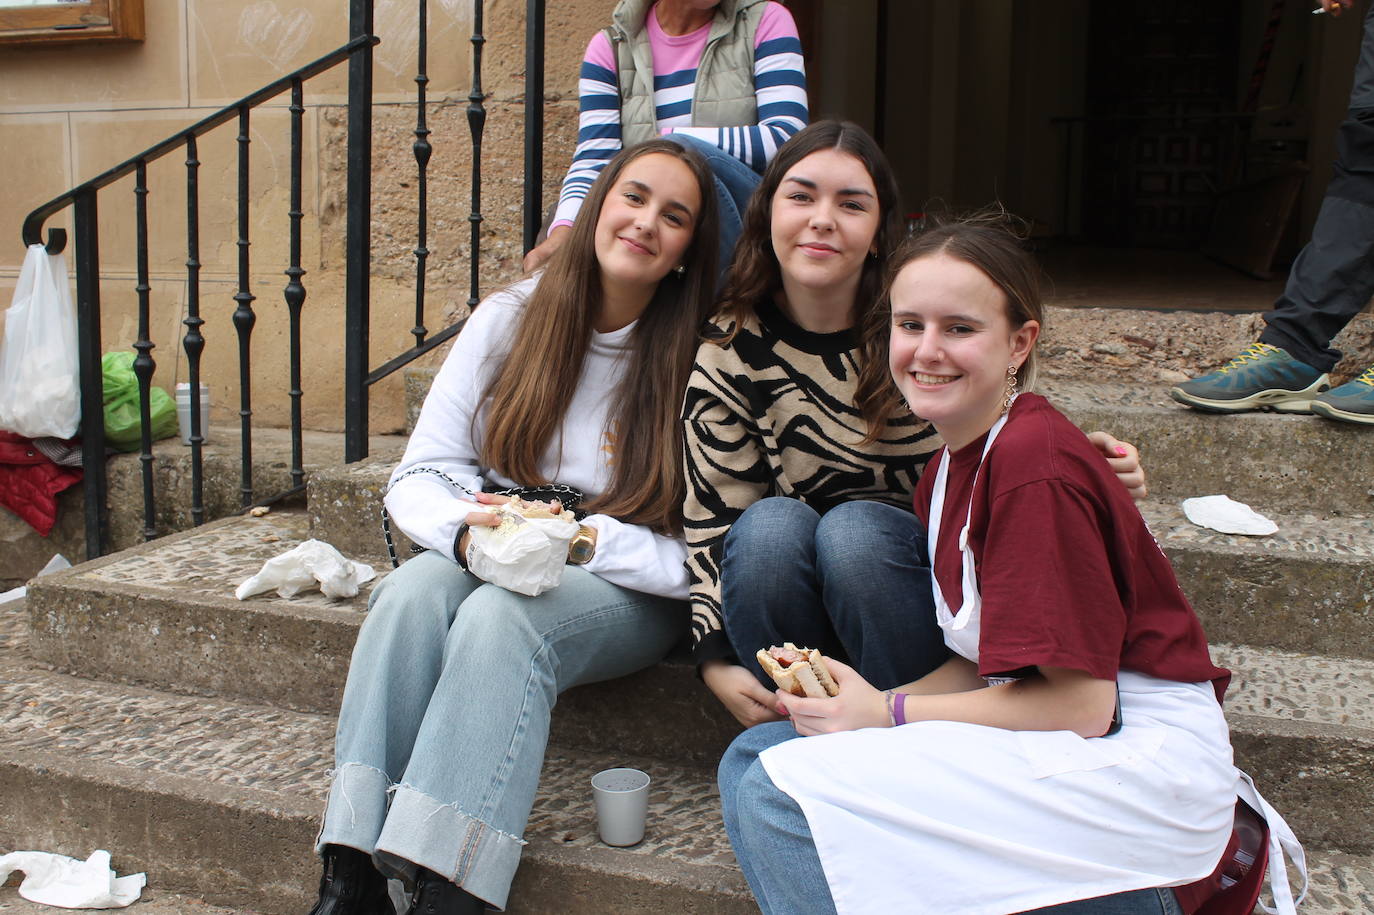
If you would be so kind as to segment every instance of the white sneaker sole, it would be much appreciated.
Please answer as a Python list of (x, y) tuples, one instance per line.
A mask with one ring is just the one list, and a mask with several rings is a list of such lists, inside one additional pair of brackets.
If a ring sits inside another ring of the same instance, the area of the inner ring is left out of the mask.
[(1216, 400), (1197, 396), (1184, 391), (1177, 386), (1170, 389), (1170, 396), (1175, 400), (1188, 406), (1212, 412), (1231, 413), (1265, 410), (1286, 413), (1310, 414), (1312, 401), (1317, 395), (1330, 388), (1329, 375), (1323, 374), (1307, 388), (1299, 391), (1266, 390), (1243, 398), (1228, 400)]

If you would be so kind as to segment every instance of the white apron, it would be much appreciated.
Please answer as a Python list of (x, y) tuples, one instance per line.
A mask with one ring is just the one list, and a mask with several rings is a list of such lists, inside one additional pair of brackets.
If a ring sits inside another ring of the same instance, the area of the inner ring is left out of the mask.
[[(929, 721), (787, 741), (763, 752), (760, 758), (774, 783), (800, 804), (808, 820), (839, 915), (910, 913), (999, 915), (1142, 888), (1185, 885), (1211, 874), (1229, 839), (1238, 789), (1271, 824), (1271, 861), (1282, 862), (1281, 845), (1300, 860), (1301, 849), (1283, 821), (1234, 768), (1226, 723), (1210, 683), (1182, 684), (1123, 670), (1119, 676), (1123, 726), (1111, 737), (1084, 739), (1070, 731), (1015, 731), (957, 722)], [(938, 620), (950, 649), (977, 663), (981, 605), (966, 521), (959, 541), (963, 557), (963, 605), (952, 614), (931, 571)], [(929, 546), (933, 571), (950, 456), (946, 451), (937, 472), (930, 515)], [(1282, 865), (1270, 870), (1279, 911), (1293, 913), (1292, 897)], [(1005, 415), (989, 433), (982, 460), (1006, 421)]]

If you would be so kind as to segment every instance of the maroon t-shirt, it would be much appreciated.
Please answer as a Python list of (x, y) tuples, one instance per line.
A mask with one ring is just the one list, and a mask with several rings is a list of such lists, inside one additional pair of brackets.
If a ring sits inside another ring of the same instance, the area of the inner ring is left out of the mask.
[[(985, 677), (1014, 676), (1044, 665), (1082, 670), (1099, 679), (1115, 680), (1119, 668), (1183, 683), (1212, 681), (1220, 702), (1231, 673), (1212, 664), (1201, 624), (1179, 587), (1170, 564), (1126, 491), (1102, 456), (1081, 431), (1037, 394), (1021, 395), (976, 477), (969, 541), (975, 556), (982, 603), (978, 671)], [(962, 605), (962, 561), (958, 540), (969, 511), (970, 499), (986, 436), (951, 454), (935, 573), (952, 613)], [(916, 514), (928, 523), (931, 496), (942, 452), (934, 455), (913, 497)]]

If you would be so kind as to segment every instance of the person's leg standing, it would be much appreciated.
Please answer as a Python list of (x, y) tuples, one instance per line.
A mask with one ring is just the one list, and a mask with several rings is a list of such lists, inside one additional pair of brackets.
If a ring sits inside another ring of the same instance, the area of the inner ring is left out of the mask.
[(377, 858), (402, 874), (417, 864), (442, 875), (488, 903), (504, 907), (543, 762), (551, 710), (558, 693), (573, 686), (622, 676), (657, 662), (681, 636), (687, 624), (686, 604), (621, 588), (579, 568), (568, 567), (559, 587), (533, 599), (485, 584), (464, 601), (443, 645), (443, 668), (377, 844)]
[(721, 566), (721, 589), (724, 626), (739, 659), (771, 691), (775, 684), (760, 668), (755, 657), (757, 650), (788, 641), (846, 659), (822, 601), (816, 570), (815, 532), (821, 515), (800, 500), (784, 497), (770, 497), (754, 503), (733, 523), (726, 535)]
[(939, 666), (949, 657), (935, 615), (925, 529), (912, 512), (877, 502), (858, 501), (841, 504), (823, 515), (816, 532), (816, 562), (824, 602), (849, 662), (873, 685), (883, 690), (915, 681)]
[(1340, 128), (1332, 176), (1309, 242), (1292, 265), (1285, 291), (1271, 312), (1264, 316), (1267, 326), (1259, 340), (1284, 349), (1293, 357), (1325, 373), (1341, 358), (1328, 344), (1374, 296), (1374, 4), (1365, 14), (1361, 49), (1355, 73), (1347, 116)]

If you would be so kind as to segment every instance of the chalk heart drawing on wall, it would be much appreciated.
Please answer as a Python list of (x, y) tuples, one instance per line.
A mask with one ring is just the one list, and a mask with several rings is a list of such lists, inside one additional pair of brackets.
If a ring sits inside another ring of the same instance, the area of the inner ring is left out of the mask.
[(256, 56), (280, 70), (285, 70), (299, 65), (299, 54), (311, 35), (314, 26), (313, 17), (309, 11), (298, 7), (284, 14), (273, 0), (262, 0), (245, 6), (241, 13), (239, 24), (239, 40)]
[[(412, 75), (418, 59), (418, 52), (416, 40), (418, 21), (418, 6), (415, 0), (376, 0), (374, 7), (374, 31), (383, 39), (374, 62), (395, 76)], [(473, 22), (472, 0), (430, 0), (428, 14), (431, 64), (436, 61), (435, 49), (448, 54), (455, 39), (449, 33), (460, 26), (469, 32)]]

